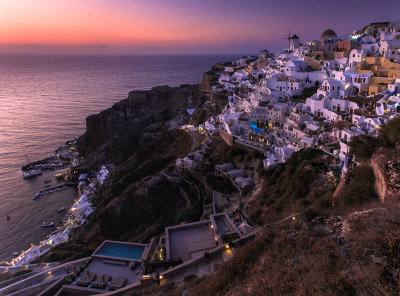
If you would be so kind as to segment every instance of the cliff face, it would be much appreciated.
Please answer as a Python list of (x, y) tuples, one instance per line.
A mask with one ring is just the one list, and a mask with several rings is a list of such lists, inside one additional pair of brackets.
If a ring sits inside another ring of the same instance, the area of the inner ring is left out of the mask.
[(223, 109), (228, 103), (228, 95), (226, 94), (207, 93), (207, 94), (203, 96), (209, 99), (205, 104), (200, 104), (199, 106), (189, 120), (189, 123), (196, 126), (203, 123), (207, 120), (212, 116), (215, 116), (221, 113)]
[[(95, 198), (94, 203), (96, 209), (85, 226), (77, 231), (73, 238), (93, 249), (105, 239), (147, 241), (150, 237), (163, 231), (164, 227), (173, 223), (177, 223), (186, 218), (185, 215), (197, 210), (199, 205), (196, 192), (184, 182), (178, 183), (172, 183), (160, 172), (175, 162), (177, 157), (181, 157), (189, 152), (192, 144), (192, 140), (189, 134), (181, 130), (173, 130), (160, 133), (143, 135), (134, 154), (126, 160), (125, 164), (119, 166), (113, 174), (108, 186)], [(185, 195), (195, 197), (191, 202), (191, 206), (187, 207)]]
[(169, 166), (174, 165), (177, 158), (186, 156), (192, 149), (192, 137), (185, 131), (179, 128), (190, 118), (185, 109), (201, 100), (201, 93), (198, 86), (185, 85), (180, 87), (157, 86), (149, 91), (131, 91), (129, 97), (115, 104), (110, 108), (96, 115), (89, 116), (86, 121), (88, 130), (78, 141), (78, 146), (81, 153), (94, 159), (104, 158), (116, 165), (111, 177), (100, 190), (93, 200), (95, 209), (85, 224), (75, 230), (69, 242), (57, 246), (40, 260), (49, 261), (66, 261), (89, 255), (106, 239), (142, 242), (148, 243), (152, 236), (161, 234), (166, 226), (177, 224), (183, 221), (194, 221), (200, 219), (202, 208), (197, 192), (190, 182), (170, 182), (163, 173)]
[(211, 93), (212, 89), (212, 82), (216, 80), (217, 79), (217, 75), (214, 74), (216, 73), (211, 72), (207, 72), (203, 74), (203, 77), (201, 85), (201, 90), (206, 92)]
[(118, 164), (127, 159), (136, 149), (143, 133), (155, 131), (165, 130), (177, 127), (184, 122), (185, 110), (193, 101), (197, 100), (200, 95), (199, 86), (184, 85), (180, 87), (170, 87), (166, 86), (156, 87), (148, 91), (134, 91), (130, 92), (128, 98), (115, 104), (110, 108), (97, 114), (87, 117), (86, 122), (87, 132), (78, 139), (78, 147), (81, 154), (87, 156), (95, 154), (104, 153), (107, 158), (116, 164)]
[[(190, 120), (201, 121), (220, 112), (227, 102), (227, 96), (213, 96), (201, 90), (199, 85), (182, 85), (178, 87), (159, 86), (147, 91), (132, 91), (127, 98), (115, 104), (111, 108), (86, 118), (87, 131), (78, 140), (78, 148), (81, 154), (95, 163), (102, 159), (112, 162), (116, 167), (110, 178), (94, 198), (93, 202), (95, 209), (85, 224), (74, 231), (69, 242), (57, 246), (38, 261), (67, 261), (89, 255), (106, 239), (142, 242), (148, 242), (152, 236), (160, 235), (166, 226), (187, 222), (198, 221), (202, 214), (202, 203), (199, 199), (198, 192), (199, 184), (192, 180), (172, 181), (166, 177), (165, 170), (175, 164), (176, 159), (186, 156), (192, 149), (192, 137), (180, 127)], [(189, 116), (186, 108), (197, 108), (197, 115)], [(202, 85), (207, 85), (211, 86), (206, 78)]]

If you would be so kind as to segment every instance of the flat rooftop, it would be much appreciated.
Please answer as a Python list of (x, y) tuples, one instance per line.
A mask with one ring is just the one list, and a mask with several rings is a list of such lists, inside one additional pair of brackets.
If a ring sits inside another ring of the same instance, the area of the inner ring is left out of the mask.
[(203, 255), (205, 251), (215, 248), (217, 244), (210, 226), (210, 221), (198, 222), (170, 227), (166, 229), (167, 237), (167, 259), (176, 258), (181, 258), (184, 262), (191, 259), (196, 258)]

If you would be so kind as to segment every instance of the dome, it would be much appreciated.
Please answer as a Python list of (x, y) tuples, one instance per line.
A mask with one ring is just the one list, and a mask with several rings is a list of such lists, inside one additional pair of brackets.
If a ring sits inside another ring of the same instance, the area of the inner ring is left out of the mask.
[(332, 29), (328, 29), (324, 31), (321, 36), (321, 40), (324, 37), (337, 37), (336, 33)]

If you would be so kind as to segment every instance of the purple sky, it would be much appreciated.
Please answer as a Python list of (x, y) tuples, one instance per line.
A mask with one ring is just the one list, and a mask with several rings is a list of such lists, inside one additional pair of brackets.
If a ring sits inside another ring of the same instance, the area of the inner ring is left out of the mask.
[(319, 38), (321, 32), (328, 28), (335, 30), (338, 35), (346, 34), (371, 22), (400, 19), (400, 0), (318, 0), (250, 0), (246, 1), (232, 0), (114, 0), (59, 0), (55, 1), (37, 0), (1, 0), (0, 5), (0, 53), (45, 53), (142, 54), (255, 53), (264, 47), (274, 51), (284, 48), (288, 42), (282, 38), (287, 36), (289, 29), (300, 37), (301, 41)]

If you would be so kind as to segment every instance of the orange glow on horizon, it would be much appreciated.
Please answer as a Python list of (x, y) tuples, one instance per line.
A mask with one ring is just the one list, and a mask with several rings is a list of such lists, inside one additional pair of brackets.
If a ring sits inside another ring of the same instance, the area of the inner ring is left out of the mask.
[[(341, 5), (332, 6), (329, 1), (313, 0), (306, 1), (290, 0), (279, 1), (269, 0), (251, 0), (247, 1), (233, 0), (67, 0), (0, 0), (0, 53), (60, 53), (79, 52), (94, 53), (169, 53), (244, 53), (257, 52), (262, 49), (281, 50), (288, 46), (286, 38), (289, 28), (300, 37), (301, 42), (318, 39), (323, 30), (331, 26), (340, 36), (376, 20), (378, 15), (384, 16), (388, 19), (396, 19), (398, 15), (398, 0), (387, 0), (383, 6), (379, 1), (365, 0), (361, 6), (358, 0), (337, 0), (346, 2), (347, 9), (343, 10)], [(354, 19), (354, 11), (358, 12), (358, 17)]]
[(209, 45), (227, 42), (246, 32), (243, 26), (233, 20), (223, 22), (210, 16), (198, 15), (194, 14), (189, 16), (184, 12), (177, 10), (172, 11), (168, 6), (152, 1), (144, 4), (140, 1), (132, 1), (135, 5), (128, 10), (123, 9), (126, 4), (112, 5), (113, 2), (100, 0), (96, 1), (92, 0), (79, 1), (75, 0), (66, 1), (62, 0), (47, 1), (43, 0), (1, 0), (0, 5), (0, 44), (40, 44), (63, 45), (90, 44), (125, 45), (154, 45), (185, 44), (190, 45), (206, 43)]

